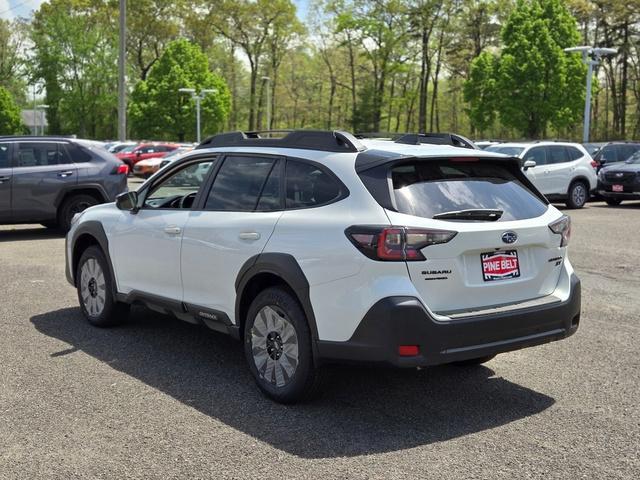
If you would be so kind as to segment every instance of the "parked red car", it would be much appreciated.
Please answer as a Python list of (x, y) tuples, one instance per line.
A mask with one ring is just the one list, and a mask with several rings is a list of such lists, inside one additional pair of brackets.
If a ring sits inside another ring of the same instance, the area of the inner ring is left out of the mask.
[(140, 161), (151, 158), (160, 158), (180, 147), (176, 144), (140, 144), (131, 150), (125, 149), (115, 156), (127, 164), (128, 164), (131, 173), (135, 164)]

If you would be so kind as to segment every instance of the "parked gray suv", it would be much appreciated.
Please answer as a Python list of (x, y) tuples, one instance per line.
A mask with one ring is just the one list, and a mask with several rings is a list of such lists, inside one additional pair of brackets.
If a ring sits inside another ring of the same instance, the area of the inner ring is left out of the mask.
[(59, 137), (23, 137), (0, 137), (0, 224), (39, 223), (51, 228), (59, 228), (64, 231), (68, 231), (73, 215), (96, 204), (114, 201), (117, 195), (127, 190), (127, 180), (128, 166), (106, 151), (96, 142)]

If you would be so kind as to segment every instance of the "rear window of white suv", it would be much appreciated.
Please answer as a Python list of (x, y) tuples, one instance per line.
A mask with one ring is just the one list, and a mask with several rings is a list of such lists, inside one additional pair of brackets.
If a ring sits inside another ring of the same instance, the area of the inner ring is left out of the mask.
[[(392, 166), (391, 175), (396, 208), (400, 213), (429, 218), (444, 218), (445, 214), (467, 211), (472, 213), (466, 220), (496, 220), (501, 221), (518, 220), (538, 217), (546, 211), (547, 205), (522, 183), (516, 177), (507, 167), (498, 163), (481, 161), (474, 162), (418, 161)], [(492, 211), (501, 212), (486, 219), (481, 215), (472, 215), (474, 211)], [(454, 219), (454, 214), (448, 219)]]

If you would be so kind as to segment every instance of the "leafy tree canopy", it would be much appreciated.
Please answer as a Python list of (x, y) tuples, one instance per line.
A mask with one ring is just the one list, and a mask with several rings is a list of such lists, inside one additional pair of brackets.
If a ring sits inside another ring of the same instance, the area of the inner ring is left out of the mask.
[(520, 0), (503, 27), (502, 32), (503, 49), (498, 57), (492, 61), (489, 54), (479, 55), (472, 64), (470, 77), (465, 87), (465, 98), (470, 104), (469, 112), (478, 129), (482, 130), (493, 124), (494, 117), (490, 112), (497, 112), (502, 123), (512, 127), (528, 138), (538, 138), (544, 135), (549, 124), (557, 129), (566, 128), (580, 121), (584, 102), (584, 82), (586, 69), (579, 56), (567, 54), (562, 49), (580, 44), (580, 37), (575, 21), (561, 0)]
[(195, 103), (189, 94), (179, 92), (179, 88), (194, 88), (198, 93), (203, 89), (213, 89), (217, 91), (206, 96), (201, 105), (201, 121), (203, 136), (215, 133), (223, 129), (230, 107), (230, 96), (226, 83), (217, 75), (210, 71), (207, 58), (198, 46), (184, 39), (180, 39), (169, 43), (163, 54), (150, 70), (146, 80), (139, 82), (132, 93), (129, 108), (130, 122), (134, 137), (150, 139), (169, 139), (196, 141)]
[(0, 135), (5, 135), (24, 134), (26, 129), (22, 121), (19, 108), (6, 88), (0, 86)]

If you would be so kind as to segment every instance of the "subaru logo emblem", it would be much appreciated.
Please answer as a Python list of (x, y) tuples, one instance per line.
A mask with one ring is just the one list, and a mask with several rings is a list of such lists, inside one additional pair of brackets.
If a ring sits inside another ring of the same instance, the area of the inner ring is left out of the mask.
[(614, 176), (618, 177), (622, 177), (623, 175), (623, 173), (616, 173), (616, 175)]
[(503, 233), (501, 237), (503, 242), (507, 244), (512, 244), (516, 242), (518, 237), (516, 233), (512, 231), (508, 231)]

